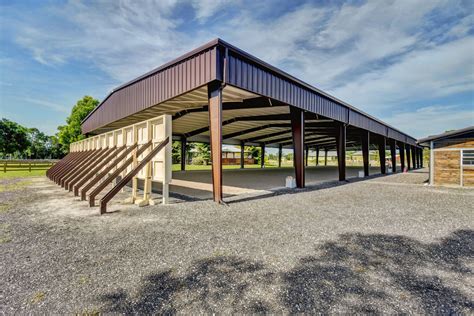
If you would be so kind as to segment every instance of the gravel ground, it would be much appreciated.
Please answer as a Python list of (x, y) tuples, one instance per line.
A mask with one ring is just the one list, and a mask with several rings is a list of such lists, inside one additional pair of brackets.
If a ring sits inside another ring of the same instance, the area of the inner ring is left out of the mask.
[(474, 247), (474, 190), (430, 187), (423, 184), (427, 177), (426, 172), (372, 178), (365, 181), (351, 180), (348, 184), (331, 183), (300, 190), (295, 194), (285, 191), (259, 196), (242, 197), (226, 206), (218, 206), (209, 201), (198, 201), (142, 208), (114, 203), (109, 214), (99, 217), (97, 208), (91, 209), (44, 178), (24, 180), (0, 180), (0, 285), (0, 313), (231, 313), (279, 312), (290, 313), (412, 313), (417, 314), (474, 313), (473, 291)]

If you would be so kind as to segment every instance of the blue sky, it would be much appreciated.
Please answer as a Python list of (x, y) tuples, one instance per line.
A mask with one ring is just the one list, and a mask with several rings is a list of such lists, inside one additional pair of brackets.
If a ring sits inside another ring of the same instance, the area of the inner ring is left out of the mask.
[(4, 1), (0, 2), (0, 116), (54, 134), (77, 100), (86, 94), (101, 99), (114, 87), (170, 60), (214, 38), (219, 37), (311, 84), (399, 128), (417, 138), (474, 124), (474, 1), (468, 1), (325, 1), (228, 1), (224, 0), (102, 1)]

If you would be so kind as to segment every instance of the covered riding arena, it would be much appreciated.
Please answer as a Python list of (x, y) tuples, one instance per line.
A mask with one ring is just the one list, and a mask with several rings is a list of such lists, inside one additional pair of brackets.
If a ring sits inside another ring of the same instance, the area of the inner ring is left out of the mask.
[[(82, 123), (83, 134), (91, 137), (103, 135), (122, 128), (163, 116), (169, 118), (170, 138), (182, 142), (181, 156), (186, 157), (186, 143), (203, 142), (211, 144), (210, 170), (188, 171), (184, 158), (178, 171), (173, 171), (169, 184), (170, 193), (212, 199), (217, 202), (224, 202), (226, 196), (283, 187), (287, 176), (294, 176), (298, 188), (317, 183), (334, 180), (344, 181), (349, 177), (356, 177), (361, 170), (364, 176), (377, 173), (384, 174), (388, 172), (386, 165), (390, 165), (391, 172), (422, 167), (422, 153), (414, 138), (391, 126), (221, 40), (216, 39), (113, 90), (105, 99)], [(265, 166), (265, 159), (260, 159), (260, 168), (247, 169), (242, 158), (240, 168), (223, 170), (222, 144), (239, 146), (244, 153), (244, 146), (259, 146), (263, 154), (273, 151), (278, 157), (278, 166)], [(362, 152), (363, 163), (360, 167), (346, 166), (346, 152), (350, 150)], [(292, 166), (280, 167), (283, 151), (292, 151)], [(375, 151), (380, 158), (380, 166), (370, 166), (369, 151)], [(327, 153), (333, 153), (337, 162), (333, 165), (326, 165)], [(152, 181), (152, 186), (159, 192), (162, 185), (160, 181)], [(91, 150), (90, 146), (76, 146), (73, 151)], [(153, 177), (146, 176), (137, 182), (145, 182)], [(137, 175), (131, 175), (126, 180), (136, 179)], [(91, 167), (90, 172), (100, 172)], [(117, 147), (118, 143), (108, 146)], [(165, 150), (165, 155), (172, 154)]]

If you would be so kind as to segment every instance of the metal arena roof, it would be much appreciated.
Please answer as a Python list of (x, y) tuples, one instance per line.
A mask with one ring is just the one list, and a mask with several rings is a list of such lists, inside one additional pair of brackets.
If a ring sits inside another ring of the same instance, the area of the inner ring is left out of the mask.
[(187, 109), (205, 106), (206, 94), (204, 90), (207, 84), (213, 81), (220, 81), (232, 89), (227, 101), (232, 102), (240, 98), (260, 96), (267, 100), (300, 108), (324, 118), (340, 122), (378, 134), (407, 144), (416, 145), (416, 139), (370, 115), (304, 82), (220, 39), (216, 39), (137, 78), (114, 89), (82, 122), (82, 132), (96, 134), (118, 127), (130, 117), (135, 119), (144, 118), (148, 115), (162, 113), (175, 114)]

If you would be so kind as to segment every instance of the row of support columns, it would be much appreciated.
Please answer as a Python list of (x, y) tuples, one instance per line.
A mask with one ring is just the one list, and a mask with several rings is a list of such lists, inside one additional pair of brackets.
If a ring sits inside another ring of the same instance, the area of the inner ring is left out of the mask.
[[(208, 84), (209, 118), (209, 124), (212, 166), (212, 180), (214, 201), (222, 203), (223, 194), (222, 189), (222, 87), (221, 83), (216, 81)], [(291, 129), (293, 142), (293, 156), (296, 184), (299, 189), (305, 187), (305, 165), (307, 165), (309, 147), (305, 147), (304, 140), (305, 123), (304, 116), (304, 111), (296, 107), (290, 106)], [(422, 152), (419, 148), (390, 139), (389, 142), (393, 172), (396, 172), (396, 149), (397, 143), (399, 148), (401, 167), (402, 172), (405, 168), (405, 151), (406, 153), (407, 169), (422, 167)], [(339, 181), (346, 181), (346, 157), (347, 125), (342, 123), (336, 123), (336, 144), (338, 165)], [(361, 138), (364, 166), (364, 175), (369, 176), (369, 150), (371, 138), (370, 132), (366, 131), (362, 131)], [(379, 151), (381, 170), (382, 175), (386, 173), (385, 161), (387, 138), (379, 135), (373, 135)], [(182, 138), (181, 161), (181, 169), (185, 170), (185, 157), (186, 139)], [(241, 142), (241, 168), (244, 168), (244, 144)], [(261, 145), (262, 152), (261, 167), (264, 167), (265, 148), (265, 144)], [(280, 145), (278, 154), (279, 166), (281, 168), (282, 150), (282, 145)], [(316, 163), (318, 166), (319, 160), (319, 147), (316, 147)], [(325, 165), (327, 165), (327, 159), (328, 149), (325, 147)]]

